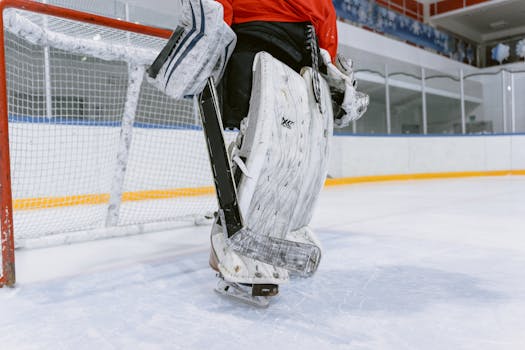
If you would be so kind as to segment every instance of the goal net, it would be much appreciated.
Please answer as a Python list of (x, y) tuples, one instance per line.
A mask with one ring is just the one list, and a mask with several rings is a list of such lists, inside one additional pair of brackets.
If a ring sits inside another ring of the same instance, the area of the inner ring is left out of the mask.
[[(211, 172), (199, 120), (192, 100), (173, 100), (149, 85), (145, 71), (166, 42), (166, 36), (144, 34), (71, 19), (12, 8), (3, 10), (5, 59), (5, 77), (7, 84), (8, 118), (14, 234), (15, 247), (24, 247), (54, 244), (161, 229), (200, 218), (216, 209), (216, 201), (213, 192)], [(131, 27), (130, 23), (114, 20), (112, 27)]]

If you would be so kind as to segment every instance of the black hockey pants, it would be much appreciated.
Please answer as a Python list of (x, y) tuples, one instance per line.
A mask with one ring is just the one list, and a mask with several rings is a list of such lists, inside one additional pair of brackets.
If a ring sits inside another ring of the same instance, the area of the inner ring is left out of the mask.
[(252, 68), (255, 56), (258, 52), (266, 51), (298, 72), (305, 66), (311, 66), (311, 53), (307, 46), (307, 23), (261, 22), (250, 22), (231, 26), (237, 35), (237, 43), (226, 68), (224, 76), (219, 87), (222, 97), (222, 111), (224, 128), (239, 128), (240, 122), (248, 113), (252, 84)]

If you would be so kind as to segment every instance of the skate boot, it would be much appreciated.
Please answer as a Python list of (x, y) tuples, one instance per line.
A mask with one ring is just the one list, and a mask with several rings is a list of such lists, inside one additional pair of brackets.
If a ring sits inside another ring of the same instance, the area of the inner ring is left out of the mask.
[(215, 292), (258, 307), (267, 307), (270, 302), (270, 298), (277, 295), (279, 290), (278, 285), (288, 280), (288, 273), (286, 270), (272, 266), (250, 258), (239, 255), (229, 248), (226, 243), (227, 238), (220, 224), (215, 222), (212, 229), (211, 240), (211, 247), (209, 263), (211, 268), (216, 271), (219, 279)]

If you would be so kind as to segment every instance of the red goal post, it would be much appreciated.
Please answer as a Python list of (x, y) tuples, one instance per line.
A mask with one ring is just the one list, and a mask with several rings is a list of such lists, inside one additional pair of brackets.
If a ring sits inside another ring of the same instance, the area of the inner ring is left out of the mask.
[(15, 282), (14, 232), (13, 227), (13, 206), (10, 169), (10, 160), (8, 120), (8, 110), (5, 55), (4, 38), (4, 10), (8, 8), (14, 8), (86, 23), (93, 24), (166, 39), (171, 35), (171, 31), (123, 21), (46, 4), (25, 0), (0, 0), (0, 9), (2, 13), (0, 20), (2, 27), (0, 34), (0, 209), (0, 222), (1, 234), (0, 238), (1, 252), (0, 286), (13, 286)]

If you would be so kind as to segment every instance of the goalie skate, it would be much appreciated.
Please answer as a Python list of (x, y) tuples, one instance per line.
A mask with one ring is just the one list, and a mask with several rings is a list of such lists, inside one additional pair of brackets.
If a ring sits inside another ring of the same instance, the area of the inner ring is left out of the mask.
[(239, 256), (226, 245), (226, 235), (222, 228), (219, 224), (214, 223), (212, 230), (210, 259), (209, 264), (217, 272), (220, 279), (215, 290), (220, 294), (225, 295), (255, 306), (262, 307), (268, 306), (269, 298), (278, 294), (278, 283), (282, 283), (287, 281), (288, 275), (287, 271), (257, 261), (243, 256)]
[(233, 282), (229, 282), (224, 280), (220, 275), (220, 278), (215, 289), (218, 294), (246, 303), (253, 306), (264, 308), (268, 307), (270, 302), (270, 296), (257, 295), (253, 296), (253, 287), (249, 285), (245, 285)]

